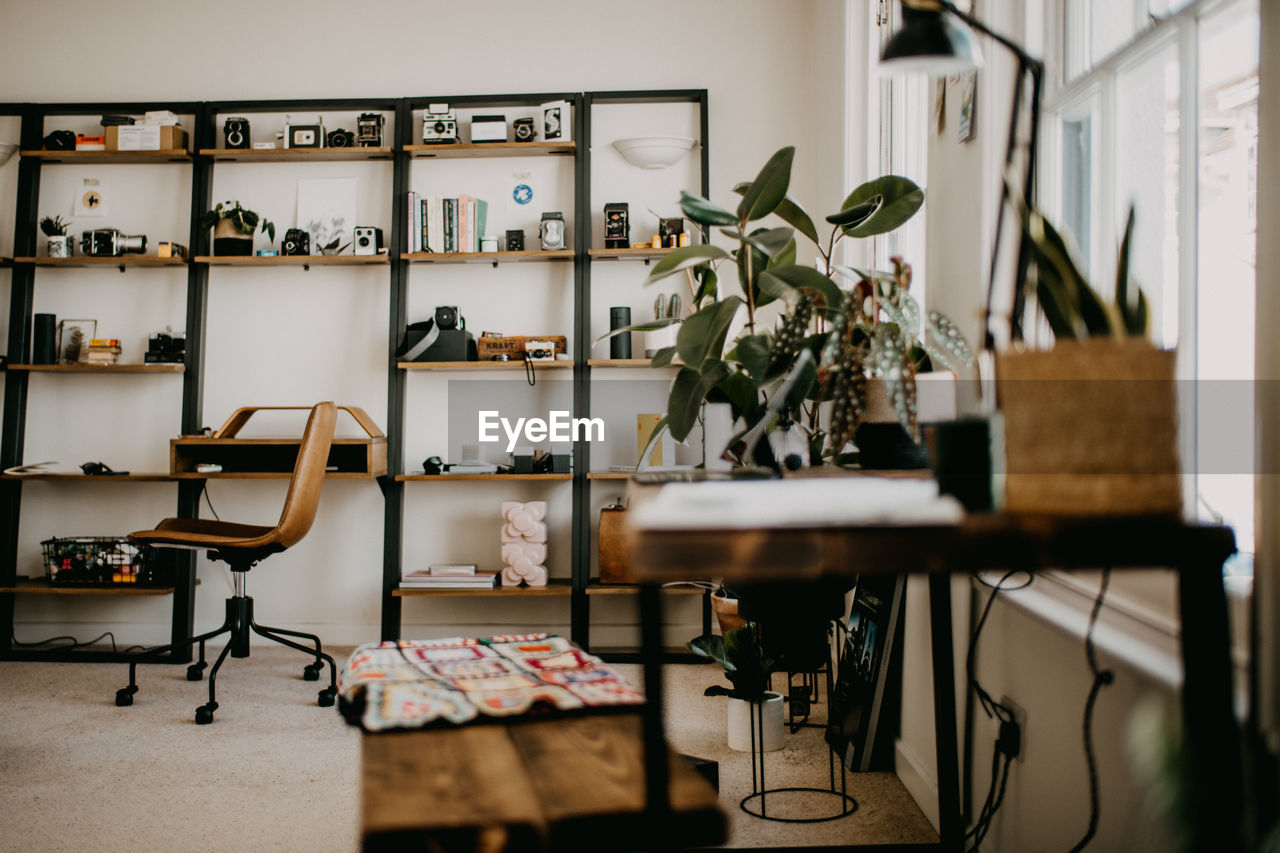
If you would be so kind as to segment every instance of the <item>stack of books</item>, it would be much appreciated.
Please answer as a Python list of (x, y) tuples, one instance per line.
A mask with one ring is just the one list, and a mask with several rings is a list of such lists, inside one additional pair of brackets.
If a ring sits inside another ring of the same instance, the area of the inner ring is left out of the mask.
[(419, 570), (402, 576), (400, 589), (491, 589), (495, 587), (497, 579), (496, 572), (477, 572), (475, 564), (433, 564), (426, 570)]
[(420, 196), (414, 192), (408, 192), (409, 242), (411, 252), (474, 253), (479, 252), (479, 242), (486, 235), (488, 202), (465, 194), (454, 198), (442, 198), (435, 196)]
[(109, 365), (116, 364), (122, 351), (119, 339), (91, 339), (87, 353), (87, 363), (97, 365)]

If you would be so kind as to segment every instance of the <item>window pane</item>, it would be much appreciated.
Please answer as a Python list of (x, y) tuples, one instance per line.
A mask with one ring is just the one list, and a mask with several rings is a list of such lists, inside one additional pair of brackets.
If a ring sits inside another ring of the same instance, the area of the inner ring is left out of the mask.
[(1197, 450), (1198, 486), (1206, 514), (1219, 514), (1235, 528), (1240, 551), (1253, 551), (1253, 407), (1256, 225), (1254, 210), (1256, 188), (1258, 63), (1259, 30), (1256, 4), (1238, 3), (1202, 21), (1200, 32), (1200, 91), (1198, 187), (1199, 200), (1197, 332), (1198, 420)]
[[(1179, 277), (1178, 251), (1179, 175), (1179, 65), (1176, 47), (1172, 46), (1117, 76), (1116, 137), (1117, 143), (1116, 240), (1120, 239), (1130, 204), (1135, 208), (1135, 225), (1130, 260), (1131, 274), (1147, 295), (1151, 307), (1152, 339), (1168, 348), (1177, 344)], [(1102, 281), (1114, 280), (1109, 274)]]
[(1090, 46), (1089, 55), (1092, 64), (1096, 64), (1107, 57), (1117, 49), (1131, 40), (1135, 33), (1135, 20), (1133, 0), (1089, 0), (1089, 28)]
[(1091, 214), (1093, 153), (1092, 148), (1092, 115), (1086, 115), (1063, 121), (1062, 148), (1063, 163), (1061, 196), (1062, 200), (1061, 222), (1075, 242), (1084, 270), (1091, 270), (1091, 240), (1092, 218)]

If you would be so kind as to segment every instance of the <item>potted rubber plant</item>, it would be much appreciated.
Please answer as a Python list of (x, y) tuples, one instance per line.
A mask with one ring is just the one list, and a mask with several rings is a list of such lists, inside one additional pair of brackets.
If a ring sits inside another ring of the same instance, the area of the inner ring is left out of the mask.
[(272, 222), (263, 218), (257, 213), (242, 206), (241, 202), (228, 200), (217, 204), (214, 209), (206, 212), (201, 219), (202, 228), (214, 228), (213, 241), (213, 255), (234, 256), (252, 255), (254, 233), (260, 229), (273, 243), (276, 229)]
[(704, 634), (687, 643), (687, 648), (695, 654), (712, 659), (721, 665), (731, 686), (711, 685), (703, 693), (707, 696), (725, 696), (729, 699), (726, 722), (729, 748), (748, 752), (751, 748), (751, 714), (763, 712), (763, 732), (757, 736), (764, 752), (779, 749), (783, 744), (783, 696), (770, 689), (770, 677), (776, 661), (766, 654), (759, 624), (748, 622), (723, 634)]
[(43, 217), (39, 222), (40, 229), (47, 237), (46, 243), (48, 256), (52, 258), (65, 258), (72, 257), (74, 253), (74, 240), (68, 233), (69, 224), (63, 221), (61, 215), (53, 217)]

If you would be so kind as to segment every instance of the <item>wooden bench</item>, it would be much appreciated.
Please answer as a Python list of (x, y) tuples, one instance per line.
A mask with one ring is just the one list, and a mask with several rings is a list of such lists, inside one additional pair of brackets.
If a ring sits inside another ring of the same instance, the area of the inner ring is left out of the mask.
[[(361, 830), (364, 851), (404, 850), (481, 851), (488, 853), (527, 851), (618, 851), (643, 849), (653, 828), (644, 815), (644, 768), (640, 714), (607, 714), (417, 731), (369, 734), (363, 736)], [(672, 757), (669, 785), (671, 816), (660, 830), (664, 846), (675, 848), (720, 844), (725, 841), (725, 819), (712, 786), (690, 767)]]

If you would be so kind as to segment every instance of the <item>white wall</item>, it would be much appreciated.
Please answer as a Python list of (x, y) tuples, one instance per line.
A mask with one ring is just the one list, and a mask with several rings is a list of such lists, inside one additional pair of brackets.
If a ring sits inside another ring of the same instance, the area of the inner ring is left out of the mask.
[[(192, 100), (363, 97), (676, 88), (709, 89), (712, 198), (729, 201), (733, 183), (750, 179), (773, 151), (789, 143), (798, 146), (792, 193), (826, 210), (842, 185), (843, 5), (837, 0), (702, 2), (659, 0), (640, 7), (575, 0), (536, 7), (514, 0), (475, 4), (386, 0), (361, 4), (321, 0), (303, 6), (233, 0), (212, 5), (123, 0), (105, 14), (83, 2), (58, 0), (42, 4), (8, 4), (0, 34), (0, 101)], [(385, 427), (387, 277), (384, 270), (215, 270), (211, 274), (204, 423), (216, 427), (240, 404), (310, 403), (322, 398), (361, 406)], [(353, 643), (378, 637), (383, 501), (374, 483), (328, 482), (316, 527), (306, 540), (252, 573), (249, 583), (265, 622), (314, 628), (328, 642)], [(94, 460), (134, 470), (165, 470), (168, 439), (177, 433), (181, 382), (175, 377), (121, 377), (108, 383), (39, 376), (32, 383), (26, 459)], [(36, 309), (95, 317), (135, 348), (158, 325), (183, 325), (183, 276), (177, 271), (44, 271), (37, 274)], [(487, 484), (444, 493), (410, 485), (404, 525), (406, 560), (497, 554), (490, 510), (504, 497), (550, 498), (561, 539), (552, 574), (568, 576), (569, 488), (497, 489)], [(24, 489), (19, 569), (38, 572), (38, 541), (48, 536), (137, 530), (172, 512), (177, 489), (170, 484), (32, 485)], [(70, 601), (27, 597), (18, 603), (18, 639), (30, 640), (68, 631), (84, 639), (110, 627), (123, 642), (160, 642), (167, 637), (168, 602)], [(568, 630), (568, 600), (487, 602), (451, 599), (405, 604), (405, 635), (485, 630), (488, 625)], [(529, 286), (513, 273), (467, 270), (454, 279), (475, 293), (467, 310), (478, 328), (486, 305), (570, 327), (572, 272), (528, 270)], [(185, 166), (172, 166), (159, 177), (134, 167), (114, 167), (113, 182), (124, 194), (146, 175), (161, 209), (117, 227), (146, 229), (154, 239), (185, 234)], [(280, 230), (293, 223), (292, 182), (304, 172), (240, 166), (215, 169), (215, 197), (256, 195)], [(271, 521), (279, 510), (285, 484), (219, 481), (209, 487), (216, 509), (226, 519)], [(386, 226), (390, 221), (388, 164), (316, 165), (317, 175), (360, 177), (360, 209)], [(409, 471), (431, 450), (421, 431), (435, 429), (427, 383), (409, 378)], [(221, 565), (200, 561), (196, 622), (202, 628), (220, 621), (227, 574)], [(630, 639), (631, 605), (597, 606), (597, 643)], [(410, 279), (412, 310), (456, 303), (430, 291), (417, 267)], [(672, 609), (674, 643), (696, 633), (698, 609), (688, 602)], [(11, 242), (11, 189), (0, 208), (0, 250)], [(52, 213), (68, 191), (58, 187), (40, 205)], [(55, 174), (60, 167), (45, 169), (45, 183), (79, 179)], [(643, 268), (625, 264), (638, 294)], [(17, 160), (0, 171), (0, 189), (8, 185)]]

